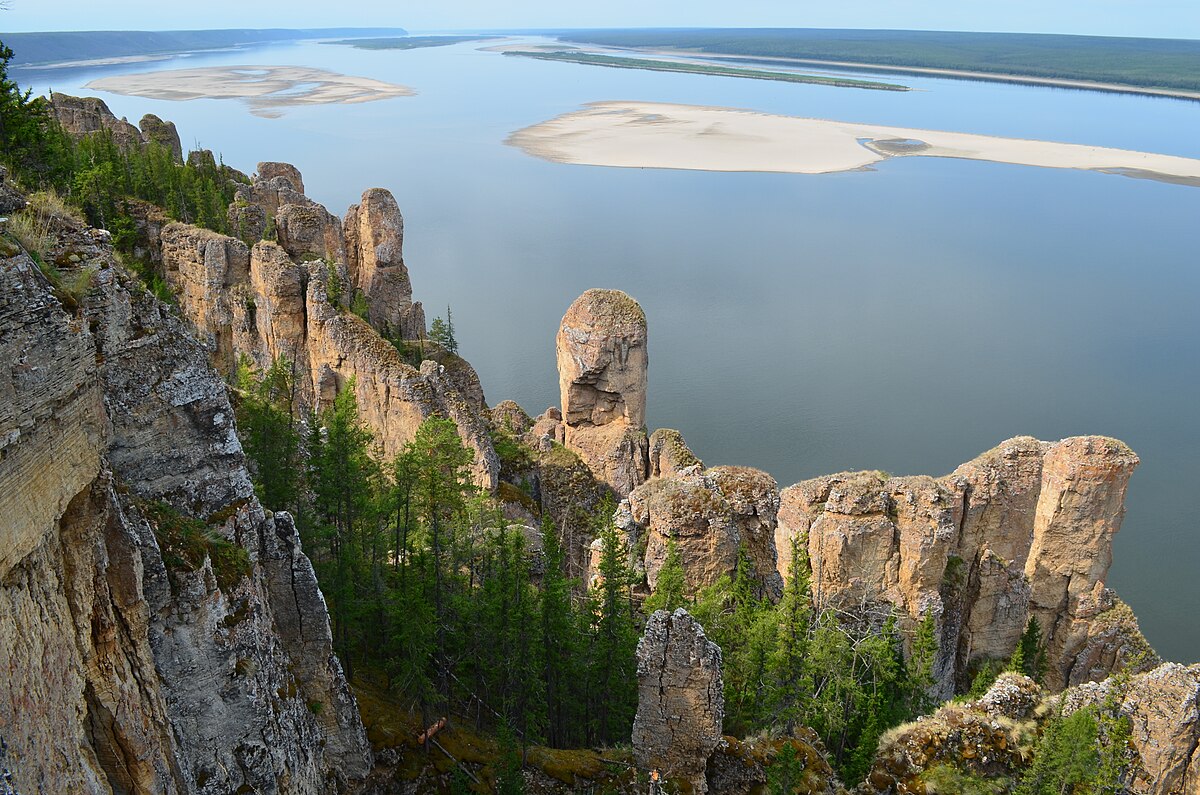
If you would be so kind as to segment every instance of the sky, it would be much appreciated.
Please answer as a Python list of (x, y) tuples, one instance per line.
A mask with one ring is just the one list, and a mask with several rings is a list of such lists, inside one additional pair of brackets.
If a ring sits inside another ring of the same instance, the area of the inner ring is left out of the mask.
[(0, 0), (8, 9), (0, 12), (0, 32), (65, 30), (359, 27), (400, 26), (416, 32), (480, 28), (654, 27), (827, 27), (1035, 32), (1200, 39), (1200, 0), (909, 0), (857, 0), (853, 3), (806, 0), (556, 0), (441, 0), (421, 2), (390, 0), (208, 0), (200, 4), (155, 0)]

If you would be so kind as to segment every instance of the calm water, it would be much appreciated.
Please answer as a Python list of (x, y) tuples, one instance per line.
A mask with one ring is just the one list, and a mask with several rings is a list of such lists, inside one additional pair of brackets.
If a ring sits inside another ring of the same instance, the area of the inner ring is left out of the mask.
[[(1200, 157), (1200, 103), (1041, 88), (902, 77), (920, 91), (891, 93), (548, 63), (479, 52), (476, 45), (376, 53), (314, 43), (202, 55), (170, 62), (169, 67), (233, 64), (302, 64), (398, 82), (419, 90), (415, 97), (359, 105), (289, 109), (281, 120), (254, 118), (241, 103), (206, 100), (178, 103), (102, 94), (118, 115), (158, 114), (177, 121), (184, 143), (220, 150), (227, 162), (249, 172), (260, 159), (285, 160), (300, 166), (310, 194), (339, 214), (368, 186), (393, 190), (407, 218), (406, 257), (416, 292), (431, 317), (451, 304), (462, 351), (477, 366), (490, 401), (513, 398), (533, 414), (558, 401), (553, 345), (557, 323), (572, 300), (590, 286), (622, 288), (642, 301), (651, 323), (650, 427), (678, 427), (705, 462), (758, 465), (784, 484), (844, 468), (942, 474), (1008, 437), (1026, 433), (1045, 439), (1092, 433), (1119, 436), (1141, 455), (1109, 583), (1134, 607), (1151, 642), (1169, 659), (1199, 660), (1200, 536), (1191, 499), (1200, 480), (1200, 189), (1089, 173), (938, 159), (897, 159), (873, 171), (817, 176), (625, 170), (546, 163), (502, 144), (509, 132), (598, 100), (649, 100), (721, 105), (841, 120), (1065, 141)], [(160, 64), (18, 73), (20, 82), (71, 93), (102, 73), (163, 68)]]

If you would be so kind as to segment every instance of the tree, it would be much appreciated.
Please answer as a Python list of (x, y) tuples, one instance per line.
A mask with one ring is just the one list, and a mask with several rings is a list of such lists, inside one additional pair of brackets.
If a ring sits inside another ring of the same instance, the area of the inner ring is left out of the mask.
[(657, 610), (665, 610), (669, 613), (680, 607), (686, 607), (689, 603), (686, 594), (686, 577), (676, 542), (670, 538), (667, 545), (667, 551), (663, 564), (658, 573), (657, 582), (654, 592), (644, 603), (643, 610), (648, 615)]
[(906, 666), (907, 682), (907, 708), (910, 715), (915, 716), (926, 713), (935, 703), (929, 692), (935, 683), (934, 670), (938, 648), (935, 622), (932, 612), (927, 612), (915, 629)]
[(295, 383), (290, 360), (278, 356), (266, 373), (259, 373), (249, 358), (243, 355), (239, 360), (236, 377), (237, 399), (235, 411), (238, 431), (245, 451), (251, 462), (256, 491), (265, 506), (275, 510), (294, 508), (299, 496), (299, 467), (300, 435), (294, 420)]
[(1057, 715), (1049, 721), (1035, 750), (1034, 761), (1023, 777), (1016, 791), (1020, 795), (1066, 795), (1070, 793), (1091, 791), (1090, 786), (1098, 777), (1100, 762), (1098, 743), (1098, 727), (1094, 708), (1086, 707), (1065, 718)]
[(458, 345), (455, 335), (450, 306), (448, 304), (445, 321), (439, 317), (434, 318), (431, 324), (429, 338), (447, 352), (456, 355), (458, 354)]
[(1042, 636), (1040, 625), (1036, 617), (1031, 616), (1026, 629), (1021, 636), (1010, 660), (1008, 670), (1024, 674), (1040, 683), (1044, 675), (1047, 663), (1045, 646)]
[(548, 516), (544, 515), (541, 526), (545, 570), (542, 577), (539, 608), (541, 636), (542, 679), (546, 705), (546, 728), (548, 744), (553, 747), (567, 747), (577, 733), (571, 730), (579, 723), (575, 719), (578, 709), (577, 683), (581, 673), (579, 659), (583, 646), (580, 636), (581, 621), (572, 602), (572, 582), (565, 576), (565, 557), (556, 529)]
[(592, 742), (606, 744), (629, 737), (637, 701), (635, 651), (638, 638), (633, 621), (630, 585), (632, 578), (626, 560), (627, 553), (611, 520), (613, 510), (611, 499), (603, 503), (593, 522), (599, 527), (601, 550), (598, 572), (600, 579), (591, 596), (593, 621), (591, 636), (589, 675), (589, 695)]

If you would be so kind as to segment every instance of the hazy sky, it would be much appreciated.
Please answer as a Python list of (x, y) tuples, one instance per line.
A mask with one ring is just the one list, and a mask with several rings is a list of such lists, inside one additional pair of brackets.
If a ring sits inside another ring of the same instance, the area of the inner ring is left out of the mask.
[(7, 0), (9, 10), (0, 12), (0, 32), (39, 30), (259, 28), (264, 27), (398, 26), (418, 31), (470, 28), (712, 26), (847, 27), (1044, 32), (1185, 38), (1200, 39), (1200, 0), (912, 0), (857, 0), (850, 2), (799, 0), (616, 0), (436, 0), (417, 3), (382, 0), (208, 0), (199, 4), (170, 0)]

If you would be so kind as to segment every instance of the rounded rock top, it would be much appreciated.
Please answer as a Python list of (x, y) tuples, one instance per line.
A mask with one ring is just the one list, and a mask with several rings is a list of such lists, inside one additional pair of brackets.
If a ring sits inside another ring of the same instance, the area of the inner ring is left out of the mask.
[(630, 333), (640, 332), (644, 334), (647, 327), (646, 315), (639, 303), (625, 292), (618, 290), (593, 288), (586, 291), (572, 303), (563, 318), (562, 325), (600, 327)]

